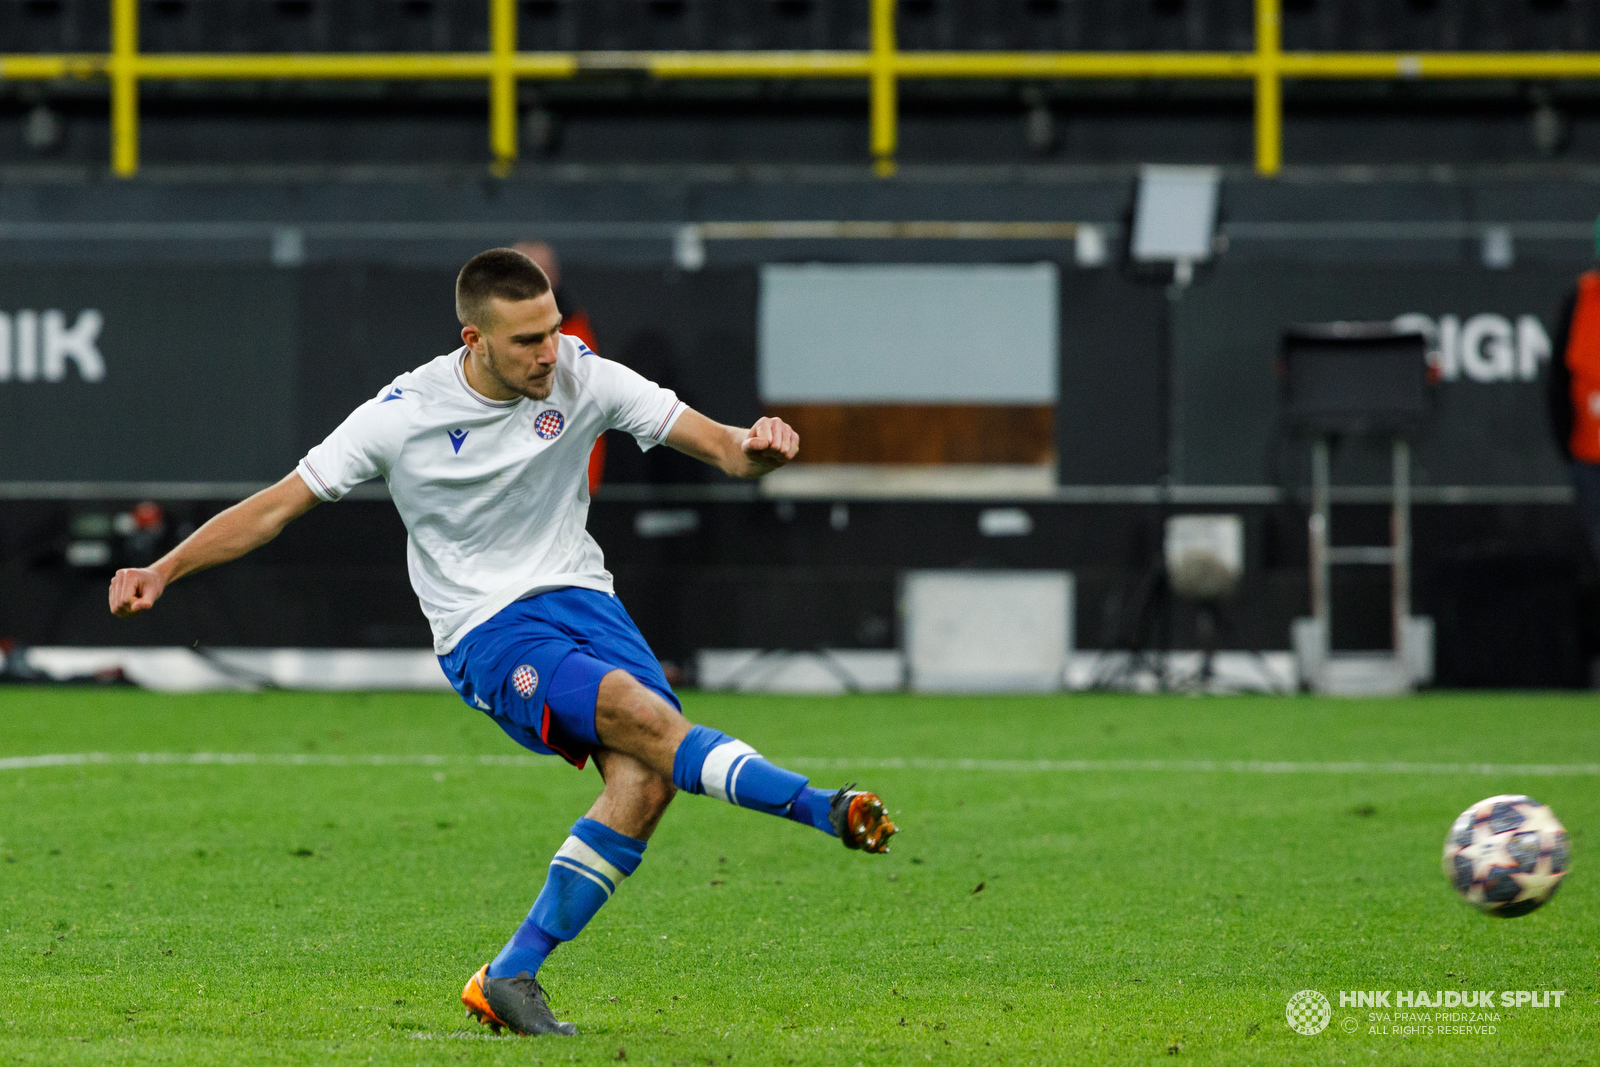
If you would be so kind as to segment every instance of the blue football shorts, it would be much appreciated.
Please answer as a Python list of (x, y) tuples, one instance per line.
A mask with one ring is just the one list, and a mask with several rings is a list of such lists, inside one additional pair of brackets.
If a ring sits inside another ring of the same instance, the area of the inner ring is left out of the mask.
[(537, 753), (558, 755), (581, 769), (599, 743), (594, 723), (599, 684), (609, 672), (621, 668), (675, 706), (682, 708), (651, 650), (616, 595), (570, 586), (518, 600), (467, 633), (450, 653), (438, 657), (445, 674), (464, 702), (490, 716), (515, 742)]

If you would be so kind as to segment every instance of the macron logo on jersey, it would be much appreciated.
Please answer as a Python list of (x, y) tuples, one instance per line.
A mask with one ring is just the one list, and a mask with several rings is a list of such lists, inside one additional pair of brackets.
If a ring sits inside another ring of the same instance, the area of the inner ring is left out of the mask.
[(394, 387), (387, 395), (383, 397), (380, 403), (386, 403), (393, 400), (400, 399), (403, 395), (403, 389), (399, 387)]
[(447, 431), (454, 452), (458, 454), (466, 437), (470, 431), (457, 429)]

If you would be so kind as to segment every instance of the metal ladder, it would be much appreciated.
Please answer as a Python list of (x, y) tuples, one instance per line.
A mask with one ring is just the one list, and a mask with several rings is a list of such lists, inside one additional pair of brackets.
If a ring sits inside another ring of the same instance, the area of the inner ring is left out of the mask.
[[(1392, 443), (1391, 541), (1389, 545), (1331, 547), (1330, 438), (1321, 435), (1312, 441), (1311, 513), (1308, 521), (1311, 617), (1295, 621), (1292, 637), (1303, 685), (1318, 692), (1345, 695), (1377, 695), (1406, 692), (1431, 680), (1433, 669), (1433, 620), (1411, 616), (1410, 442), (1397, 436)], [(1336, 565), (1385, 565), (1390, 567), (1392, 654), (1331, 653), (1331, 568)]]

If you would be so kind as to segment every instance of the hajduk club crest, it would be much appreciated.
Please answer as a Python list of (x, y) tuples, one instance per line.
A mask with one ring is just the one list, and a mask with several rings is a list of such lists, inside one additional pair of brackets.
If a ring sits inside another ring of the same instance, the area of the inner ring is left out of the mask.
[(538, 686), (538, 673), (530, 666), (525, 664), (517, 666), (511, 677), (512, 684), (518, 694), (524, 698), (531, 698)]
[(564, 427), (564, 417), (560, 411), (553, 409), (546, 409), (537, 416), (534, 429), (537, 435), (543, 440), (552, 440), (559, 436)]

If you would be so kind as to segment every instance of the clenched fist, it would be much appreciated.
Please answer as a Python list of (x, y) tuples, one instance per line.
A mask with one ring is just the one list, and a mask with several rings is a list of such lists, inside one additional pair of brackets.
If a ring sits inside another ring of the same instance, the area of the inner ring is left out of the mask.
[(755, 422), (741, 443), (742, 450), (751, 462), (766, 472), (783, 466), (796, 457), (799, 449), (799, 437), (796, 431), (782, 420), (775, 417), (763, 417)]
[(110, 609), (114, 615), (125, 618), (131, 617), (152, 607), (164, 590), (166, 580), (159, 571), (148, 568), (125, 568), (117, 571), (110, 585), (109, 594)]

